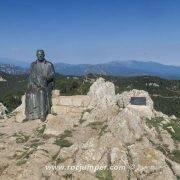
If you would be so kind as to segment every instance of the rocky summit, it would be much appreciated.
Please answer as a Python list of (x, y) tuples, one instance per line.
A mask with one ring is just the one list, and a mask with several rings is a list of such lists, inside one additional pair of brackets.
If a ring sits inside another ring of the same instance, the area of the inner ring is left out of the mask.
[[(98, 78), (92, 85), (87, 95), (66, 96), (62, 96), (58, 90), (53, 90), (52, 101), (53, 101), (52, 114), (48, 115), (47, 120), (42, 123), (39, 119), (27, 122), (22, 122), (25, 117), (24, 112), (25, 108), (24, 95), (22, 98), (22, 104), (10, 114), (5, 115), (5, 108), (1, 103), (0, 108), (0, 179), (5, 180), (64, 180), (68, 179), (77, 180), (155, 180), (175, 180), (180, 178), (180, 156), (179, 129), (180, 131), (179, 119), (174, 116), (169, 116), (157, 111), (153, 108), (153, 102), (147, 92), (135, 89), (121, 94), (116, 94), (114, 84), (110, 82), (106, 82), (103, 78)], [(146, 97), (146, 105), (131, 105), (130, 101), (131, 97)]]

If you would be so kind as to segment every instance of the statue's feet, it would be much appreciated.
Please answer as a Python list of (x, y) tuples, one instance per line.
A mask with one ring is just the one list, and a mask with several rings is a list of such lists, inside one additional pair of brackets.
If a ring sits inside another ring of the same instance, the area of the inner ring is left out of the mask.
[(23, 121), (23, 123), (29, 121), (29, 119), (28, 118), (24, 118), (26, 119), (23, 119), (22, 123)]
[(46, 117), (41, 117), (40, 119), (43, 123), (46, 119)]
[(55, 116), (57, 116), (57, 113), (53, 112), (51, 113), (49, 113)]

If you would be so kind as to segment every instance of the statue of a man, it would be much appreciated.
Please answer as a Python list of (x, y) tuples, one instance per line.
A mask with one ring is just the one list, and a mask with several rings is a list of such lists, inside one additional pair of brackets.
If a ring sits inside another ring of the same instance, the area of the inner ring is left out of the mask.
[(25, 103), (26, 103), (25, 111), (26, 117), (25, 121), (30, 120), (37, 119), (41, 119), (41, 121), (45, 121), (47, 114), (51, 113), (51, 109), (52, 103), (51, 98), (51, 94), (55, 84), (55, 73), (53, 64), (45, 59), (45, 54), (43, 50), (37, 50), (37, 60), (31, 64), (27, 90)]

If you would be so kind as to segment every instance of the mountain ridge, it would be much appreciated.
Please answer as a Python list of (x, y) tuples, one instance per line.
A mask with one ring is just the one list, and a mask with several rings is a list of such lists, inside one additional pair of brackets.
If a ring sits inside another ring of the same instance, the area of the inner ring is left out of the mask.
[[(152, 61), (146, 61), (130, 60), (128, 61), (113, 61), (105, 63), (89, 64), (70, 64), (62, 62), (56, 63), (54, 63), (55, 69), (56, 72), (63, 75), (72, 75), (79, 76), (89, 74), (101, 74), (105, 75), (122, 76), (141, 76), (143, 75), (156, 76), (169, 79), (180, 79), (180, 66), (171, 65), (167, 65)], [(0, 57), (0, 64), (1, 68), (0, 70), (4, 72), (8, 72), (7, 69), (8, 69), (7, 65), (11, 64), (13, 68), (12, 72), (13, 71), (19, 73), (23, 73), (27, 72), (28, 68), (28, 65), (19, 61), (17, 61), (17, 63), (12, 61), (12, 65), (10, 61), (6, 65), (4, 61), (2, 61)]]

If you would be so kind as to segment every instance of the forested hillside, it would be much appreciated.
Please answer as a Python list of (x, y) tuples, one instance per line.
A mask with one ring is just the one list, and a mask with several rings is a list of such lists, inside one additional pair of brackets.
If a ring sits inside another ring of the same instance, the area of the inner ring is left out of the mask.
[[(180, 118), (180, 80), (169, 80), (163, 79), (156, 77), (147, 76), (131, 77), (122, 77), (106, 76), (102, 76), (106, 79), (114, 83), (116, 87), (116, 93), (120, 93), (124, 91), (135, 89), (144, 90), (148, 92), (151, 96), (154, 102), (155, 109), (161, 111), (166, 114), (171, 115), (175, 115)], [(7, 107), (10, 112), (17, 107), (21, 102), (21, 97), (25, 92), (27, 84), (27, 74), (21, 75), (11, 75), (0, 72), (0, 76), (7, 81), (0, 81), (0, 101)], [(88, 91), (90, 86), (95, 80), (98, 76), (91, 75), (85, 76), (76, 77), (72, 76), (64, 76), (57, 74), (56, 77), (56, 86), (55, 88), (60, 90), (62, 95), (67, 95), (86, 94)]]

